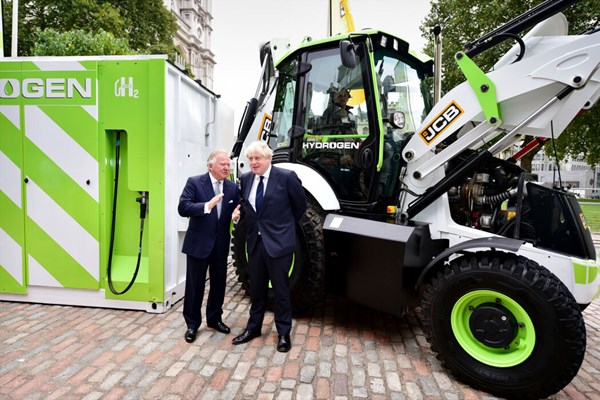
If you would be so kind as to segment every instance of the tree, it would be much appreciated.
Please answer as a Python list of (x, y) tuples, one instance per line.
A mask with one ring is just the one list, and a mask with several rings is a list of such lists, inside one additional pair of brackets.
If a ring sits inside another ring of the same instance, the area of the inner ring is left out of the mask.
[(37, 40), (32, 51), (34, 55), (72, 56), (77, 55), (87, 56), (90, 55), (115, 55), (134, 54), (125, 39), (117, 39), (110, 33), (101, 30), (97, 33), (93, 34), (89, 34), (81, 30), (72, 30), (64, 32), (58, 32), (51, 28), (36, 31)]
[[(541, 3), (541, 0), (431, 0), (431, 11), (421, 25), (421, 31), (425, 37), (430, 37), (424, 52), (433, 55), (433, 29), (437, 24), (442, 28), (443, 42), (443, 89), (448, 90), (466, 80), (454, 60), (455, 53), (465, 50), (464, 45), (475, 40), (517, 16)], [(568, 155), (576, 156), (582, 153), (590, 165), (600, 164), (600, 141), (593, 136), (600, 134), (600, 107), (596, 107), (590, 111), (583, 114), (574, 120), (556, 141), (557, 152), (560, 160)], [(580, 33), (599, 24), (600, 4), (597, 0), (583, 0), (562, 11), (569, 22), (569, 33)], [(489, 70), (494, 64), (515, 42), (508, 41), (475, 57), (474, 60), (483, 71)], [(527, 170), (527, 160), (522, 160), (522, 164)], [(535, 155), (530, 153), (531, 158)]]
[[(19, 32), (18, 47), (20, 56), (29, 56), (35, 54), (36, 43), (42, 38), (49, 40), (52, 34), (41, 36), (48, 29), (61, 34), (76, 30), (68, 37), (80, 37), (81, 34), (90, 36), (87, 40), (94, 41), (94, 35), (101, 35), (95, 40), (102, 38), (103, 32), (111, 34), (114, 38), (126, 41), (130, 50), (145, 54), (167, 53), (172, 56), (175, 50), (172, 39), (177, 29), (176, 19), (164, 6), (162, 0), (20, 0), (19, 4)], [(6, 11), (12, 9), (12, 0), (5, 0), (4, 5), (5, 27), (11, 26), (11, 13)], [(10, 48), (11, 31), (5, 28), (5, 50)]]
[(124, 22), (124, 29), (130, 45), (133, 49), (140, 51), (147, 51), (153, 54), (164, 53), (166, 49), (173, 51), (174, 47), (173, 42), (173, 38), (177, 31), (177, 26), (176, 19), (173, 15), (164, 5), (162, 0), (102, 0), (111, 4), (119, 10)]

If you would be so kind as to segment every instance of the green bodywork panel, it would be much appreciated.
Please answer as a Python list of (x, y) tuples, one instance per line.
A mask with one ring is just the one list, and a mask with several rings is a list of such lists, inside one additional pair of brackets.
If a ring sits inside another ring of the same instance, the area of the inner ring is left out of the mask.
[(502, 119), (499, 106), (497, 102), (496, 92), (494, 83), (489, 78), (464, 52), (458, 52), (455, 57), (457, 63), (473, 90), (477, 98), (489, 125), (496, 126), (500, 125)]

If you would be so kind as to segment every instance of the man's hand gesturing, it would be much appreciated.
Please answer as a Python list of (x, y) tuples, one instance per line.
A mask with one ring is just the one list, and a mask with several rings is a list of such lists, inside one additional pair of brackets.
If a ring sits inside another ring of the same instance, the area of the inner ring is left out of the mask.
[(209, 202), (209, 207), (212, 211), (213, 206), (214, 208), (218, 202), (223, 198), (224, 194), (222, 193), (215, 195)]

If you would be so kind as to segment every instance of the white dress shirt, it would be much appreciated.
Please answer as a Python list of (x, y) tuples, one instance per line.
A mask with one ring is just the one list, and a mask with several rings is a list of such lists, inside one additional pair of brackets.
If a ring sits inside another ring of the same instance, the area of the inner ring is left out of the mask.
[[(256, 197), (256, 193), (257, 187), (260, 181), (260, 175), (255, 175), (250, 192), (249, 197), (249, 201), (253, 208), (256, 210), (255, 201)], [(271, 170), (271, 166), (269, 166), (269, 167), (263, 176), (263, 191), (264, 189), (263, 196), (265, 192), (266, 194), (266, 188), (268, 183), (269, 177)]]
[[(214, 191), (215, 185), (218, 181), (219, 183), (219, 187), (220, 193), (223, 193), (223, 182), (221, 181), (216, 180), (211, 174), (209, 174), (211, 182), (211, 185)], [(211, 209), (209, 207), (209, 202), (206, 202), (204, 208), (204, 212), (205, 214), (209, 214), (211, 211)]]

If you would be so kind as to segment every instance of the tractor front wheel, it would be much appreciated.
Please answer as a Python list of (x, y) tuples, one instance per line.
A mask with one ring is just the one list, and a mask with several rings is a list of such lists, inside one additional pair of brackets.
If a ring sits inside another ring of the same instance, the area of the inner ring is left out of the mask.
[(425, 333), (439, 359), (457, 378), (474, 387), (507, 398), (543, 398), (558, 392), (576, 376), (584, 357), (586, 344), (585, 324), (578, 305), (569, 291), (557, 277), (535, 262), (519, 256), (494, 252), (482, 252), (463, 256), (452, 261), (427, 284), (422, 300), (422, 314)]

